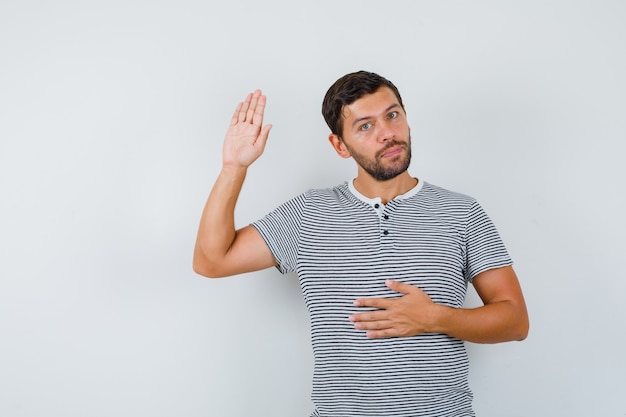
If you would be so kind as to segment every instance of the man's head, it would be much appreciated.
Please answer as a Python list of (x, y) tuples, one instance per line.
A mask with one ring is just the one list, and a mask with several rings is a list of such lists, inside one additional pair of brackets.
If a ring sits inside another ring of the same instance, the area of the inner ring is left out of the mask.
[(322, 113), (326, 122), (332, 133), (343, 138), (344, 107), (353, 103), (357, 100), (368, 94), (372, 94), (382, 87), (387, 87), (393, 92), (404, 111), (404, 108), (399, 91), (393, 83), (380, 75), (371, 72), (363, 71), (350, 73), (338, 79), (328, 90), (324, 98), (322, 106)]
[(407, 122), (405, 110), (397, 88), (389, 81), (374, 73), (361, 71), (341, 77), (327, 92), (323, 105), (323, 114), (332, 132), (328, 140), (341, 158), (353, 158), (359, 168), (359, 173), (378, 181), (387, 181), (405, 173), (411, 161), (411, 150), (410, 129)]

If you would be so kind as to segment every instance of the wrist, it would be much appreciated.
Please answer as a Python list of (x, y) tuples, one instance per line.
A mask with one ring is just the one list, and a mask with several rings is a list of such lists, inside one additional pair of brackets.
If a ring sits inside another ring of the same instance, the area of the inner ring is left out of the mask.
[(221, 171), (224, 174), (229, 175), (233, 175), (237, 176), (242, 174), (245, 175), (247, 171), (248, 167), (246, 166), (239, 165), (234, 163), (223, 163)]
[(442, 305), (434, 303), (432, 307), (431, 319), (430, 326), (430, 331), (434, 333), (443, 333), (448, 334), (449, 330), (449, 324), (452, 320), (452, 316), (455, 314), (457, 309)]

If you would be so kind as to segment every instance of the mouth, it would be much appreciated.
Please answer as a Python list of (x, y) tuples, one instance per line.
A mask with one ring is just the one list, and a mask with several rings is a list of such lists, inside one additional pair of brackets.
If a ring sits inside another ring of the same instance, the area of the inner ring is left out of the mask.
[(404, 149), (404, 145), (402, 145), (398, 144), (391, 147), (382, 151), (380, 157), (381, 158), (391, 158), (396, 156), (400, 154)]

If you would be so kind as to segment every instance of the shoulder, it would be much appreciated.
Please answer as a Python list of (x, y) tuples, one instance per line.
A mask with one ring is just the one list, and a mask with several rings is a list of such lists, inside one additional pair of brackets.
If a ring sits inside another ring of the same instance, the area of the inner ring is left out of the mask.
[(347, 182), (328, 188), (318, 188), (310, 189), (300, 195), (306, 200), (308, 204), (330, 204), (337, 205), (335, 204), (343, 205), (352, 203), (354, 199), (353, 195), (349, 190)]
[(291, 198), (283, 203), (274, 210), (280, 212), (286, 210), (315, 211), (326, 210), (338, 207), (345, 207), (353, 203), (354, 198), (348, 189), (347, 182), (333, 187), (325, 188), (311, 188)]
[(469, 208), (477, 203), (476, 199), (466, 194), (454, 191), (426, 182), (424, 182), (423, 187), (417, 195), (419, 201), (425, 204), (430, 204), (436, 206), (451, 207), (465, 207)]
[(304, 192), (303, 194), (313, 197), (326, 198), (340, 195), (344, 195), (348, 190), (348, 186), (346, 181), (342, 183), (332, 187), (322, 188), (312, 188)]

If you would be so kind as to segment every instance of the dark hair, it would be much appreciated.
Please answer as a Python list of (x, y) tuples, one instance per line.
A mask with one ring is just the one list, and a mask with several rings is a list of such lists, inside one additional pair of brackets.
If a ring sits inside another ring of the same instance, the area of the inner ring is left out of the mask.
[(337, 80), (329, 89), (324, 98), (322, 105), (322, 113), (324, 118), (332, 133), (342, 137), (343, 122), (342, 111), (345, 106), (353, 103), (365, 95), (374, 93), (382, 87), (388, 87), (394, 93), (403, 109), (404, 107), (399, 91), (393, 83), (380, 75), (371, 72), (363, 71), (359, 71), (345, 75)]

